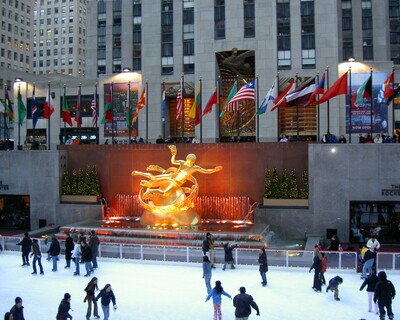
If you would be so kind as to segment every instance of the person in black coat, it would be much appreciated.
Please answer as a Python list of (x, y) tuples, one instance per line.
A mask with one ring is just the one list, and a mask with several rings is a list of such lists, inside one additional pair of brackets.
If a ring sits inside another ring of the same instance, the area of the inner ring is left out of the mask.
[(23, 263), (22, 266), (29, 266), (29, 254), (31, 250), (32, 245), (32, 241), (30, 238), (28, 232), (24, 233), (24, 238), (18, 243), (16, 244), (21, 246), (22, 255), (22, 259)]
[(52, 236), (52, 241), (49, 249), (48, 252), (50, 255), (52, 259), (53, 263), (53, 267), (52, 271), (55, 272), (57, 271), (57, 267), (58, 255), (59, 255), (61, 250), (60, 247), (59, 241), (57, 239), (55, 235)]
[(229, 243), (226, 243), (222, 246), (224, 246), (225, 258), (225, 262), (223, 267), (222, 270), (225, 270), (226, 268), (226, 266), (229, 262), (231, 265), (231, 269), (235, 269), (233, 255), (232, 253), (233, 251), (237, 246), (237, 244), (230, 246)]
[(96, 269), (97, 269), (98, 266), (97, 261), (97, 257), (99, 253), (99, 249), (98, 249), (100, 242), (98, 237), (96, 234), (95, 230), (92, 230), (90, 235), (89, 238), (89, 244), (91, 248), (92, 252), (92, 256), (93, 268)]
[(110, 303), (112, 300), (114, 310), (118, 309), (117, 308), (116, 299), (111, 286), (110, 284), (106, 284), (105, 286), (96, 297), (97, 302), (100, 298), (101, 300), (101, 304), (104, 315), (104, 320), (108, 320), (110, 312)]
[(15, 305), (11, 308), (10, 312), (13, 316), (13, 320), (25, 320), (23, 312), (22, 300), (20, 297), (16, 297), (15, 300)]
[(246, 294), (246, 290), (245, 287), (240, 287), (239, 291), (240, 293), (233, 298), (233, 305), (235, 308), (235, 315), (236, 319), (240, 318), (248, 318), (251, 313), (251, 307), (255, 310), (257, 311), (257, 316), (260, 316), (260, 312), (258, 307), (252, 296), (248, 294)]
[(385, 319), (385, 313), (386, 315), (385, 308), (386, 308), (389, 318), (391, 320), (393, 319), (392, 305), (392, 301), (395, 297), (396, 293), (395, 289), (391, 281), (387, 280), (386, 272), (382, 271), (378, 273), (378, 278), (379, 280), (376, 286), (374, 296), (374, 302), (378, 303), (380, 319), (382, 320)]
[(268, 268), (267, 257), (266, 253), (265, 248), (261, 248), (259, 254), (258, 262), (259, 266), (259, 270), (262, 280), (261, 284), (263, 285), (261, 286), (266, 286), (267, 284), (266, 272), (268, 272)]
[(86, 271), (85, 277), (87, 277), (89, 276), (94, 272), (92, 264), (92, 250), (90, 246), (85, 242), (87, 241), (82, 241), (81, 243), (82, 261), (83, 261), (85, 265)]
[[(379, 280), (378, 276), (377, 276), (375, 271), (373, 271), (371, 275), (365, 279), (363, 283), (360, 288), (360, 292), (361, 291), (366, 287), (367, 287), (368, 299), (368, 312), (372, 312), (372, 303), (376, 286)], [(378, 305), (374, 302), (375, 313), (378, 314)]]
[(69, 233), (66, 233), (67, 237), (65, 241), (65, 256), (66, 264), (65, 268), (70, 268), (71, 261), (72, 257), (72, 251), (74, 248), (74, 243), (72, 238)]
[(315, 270), (313, 284), (313, 288), (315, 292), (321, 292), (322, 281), (321, 281), (322, 261), (322, 256), (317, 246), (315, 246), (314, 253), (313, 263), (311, 267), (310, 268), (309, 273), (313, 269)]
[(61, 320), (72, 319), (72, 317), (69, 313), (69, 311), (71, 308), (70, 306), (71, 296), (69, 293), (65, 293), (63, 298), (60, 303), (56, 317), (57, 320)]

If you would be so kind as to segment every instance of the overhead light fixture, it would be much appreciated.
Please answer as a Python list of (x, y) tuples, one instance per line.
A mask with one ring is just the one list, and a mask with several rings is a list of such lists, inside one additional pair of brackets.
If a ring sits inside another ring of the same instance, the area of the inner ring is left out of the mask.
[(123, 67), (123, 72), (131, 72), (131, 68), (127, 67), (125, 67), (124, 69)]
[(15, 82), (22, 82), (23, 80), (23, 78), (17, 77), (16, 79), (15, 77)]
[(352, 57), (347, 60), (350, 62), (354, 62), (356, 60)]

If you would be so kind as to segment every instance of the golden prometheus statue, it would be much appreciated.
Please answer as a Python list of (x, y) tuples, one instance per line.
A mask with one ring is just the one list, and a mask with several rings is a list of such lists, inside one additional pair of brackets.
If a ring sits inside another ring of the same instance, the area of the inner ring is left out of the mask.
[[(188, 154), (185, 160), (176, 160), (177, 149), (175, 145), (168, 145), (172, 155), (171, 163), (177, 167), (171, 167), (164, 169), (157, 165), (149, 165), (146, 169), (148, 172), (132, 171), (131, 176), (142, 176), (148, 179), (140, 182), (141, 187), (138, 197), (141, 204), (145, 211), (141, 218), (141, 223), (150, 226), (171, 226), (175, 227), (180, 226), (196, 225), (200, 222), (200, 218), (194, 208), (194, 201), (198, 194), (199, 188), (197, 181), (192, 175), (196, 172), (207, 174), (211, 174), (222, 170), (222, 166), (217, 166), (212, 169), (205, 169), (195, 164), (196, 158), (196, 154)], [(158, 174), (149, 173), (151, 172), (157, 172)]]

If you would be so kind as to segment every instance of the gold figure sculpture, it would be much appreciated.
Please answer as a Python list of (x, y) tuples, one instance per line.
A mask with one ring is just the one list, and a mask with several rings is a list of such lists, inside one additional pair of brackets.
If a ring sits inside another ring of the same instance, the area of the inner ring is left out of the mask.
[[(206, 169), (195, 164), (196, 158), (196, 154), (188, 154), (185, 160), (176, 160), (177, 149), (175, 145), (168, 145), (172, 155), (171, 163), (177, 167), (171, 167), (164, 169), (157, 165), (149, 165), (146, 169), (148, 172), (132, 171), (131, 176), (142, 176), (148, 179), (140, 182), (141, 187), (138, 197), (141, 204), (145, 211), (141, 218), (141, 223), (145, 225), (160, 226), (170, 226), (195, 225), (200, 222), (200, 218), (194, 208), (194, 201), (198, 194), (199, 187), (197, 181), (192, 175), (197, 172), (207, 174), (211, 174), (222, 170), (222, 166), (217, 166), (212, 169)], [(157, 172), (159, 174), (154, 174), (149, 172)]]

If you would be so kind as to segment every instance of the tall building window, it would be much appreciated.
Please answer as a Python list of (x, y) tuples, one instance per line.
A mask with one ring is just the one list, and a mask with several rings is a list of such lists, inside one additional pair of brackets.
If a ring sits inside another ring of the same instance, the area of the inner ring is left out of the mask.
[(251, 38), (255, 37), (255, 9), (254, 0), (244, 0), (244, 37), (247, 38)]
[(348, 61), (349, 58), (354, 58), (353, 45), (353, 31), (352, 8), (352, 4), (351, 0), (342, 0), (342, 37), (343, 41), (342, 45), (343, 49), (343, 61)]
[(314, 68), (316, 63), (315, 58), (315, 32), (314, 9), (314, 0), (301, 0), (301, 17), (302, 47), (302, 64), (303, 68)]
[(141, 70), (142, 66), (141, 65), (141, 45), (142, 23), (142, 11), (141, 0), (134, 0), (133, 3), (133, 70), (136, 71)]
[(291, 68), (291, 48), (290, 25), (290, 0), (277, 0), (277, 13), (276, 11), (277, 19), (277, 37), (278, 59), (278, 70), (283, 70)]
[(121, 0), (114, 0), (113, 3), (113, 37), (112, 44), (113, 42), (112, 57), (112, 73), (120, 73), (122, 69), (121, 68), (121, 35), (122, 31), (121, 27), (122, 23), (122, 7)]
[(194, 51), (194, 0), (184, 0), (183, 5), (183, 67), (184, 73), (189, 73), (193, 74), (195, 70), (194, 57), (195, 52)]
[(372, 5), (371, 0), (362, 0), (361, 4), (362, 6), (362, 24), (363, 58), (365, 60), (373, 60), (373, 28), (372, 9)]
[(219, 39), (225, 39), (225, 0), (214, 0), (214, 39), (218, 40)]
[(162, 30), (161, 35), (161, 63), (162, 67), (161, 74), (173, 74), (173, 13), (173, 0), (162, 0), (161, 15), (161, 26)]
[(400, 64), (400, 2), (397, 0), (389, 0), (389, 13), (390, 35), (390, 58), (395, 65)]

